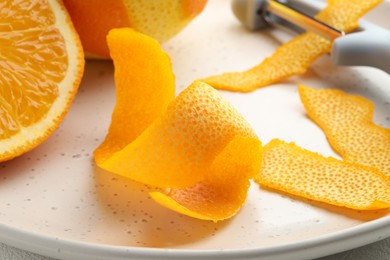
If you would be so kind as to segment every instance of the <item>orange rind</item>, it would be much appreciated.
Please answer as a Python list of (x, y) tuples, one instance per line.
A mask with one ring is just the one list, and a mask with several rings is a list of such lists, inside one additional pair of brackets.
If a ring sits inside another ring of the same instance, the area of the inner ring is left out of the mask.
[[(267, 58), (260, 64), (248, 70), (241, 72), (224, 73), (220, 75), (212, 76), (201, 80), (218, 89), (246, 92), (254, 91), (255, 89), (275, 83), (297, 74), (304, 74), (312, 63), (320, 56), (330, 52), (332, 43), (328, 40), (311, 32), (307, 32), (296, 37), (278, 48), (273, 55)], [(316, 18), (342, 31), (349, 32), (357, 27), (359, 18), (379, 4), (382, 0), (371, 0), (367, 1), (353, 0), (336, 0), (332, 1), (328, 1), (328, 6), (319, 13)]]
[(75, 27), (80, 36), (84, 48), (88, 57), (97, 58), (110, 58), (108, 46), (106, 42), (106, 36), (111, 29), (129, 27), (152, 37), (162, 43), (170, 39), (182, 30), (198, 15), (202, 12), (208, 0), (108, 0), (63, 0), (64, 3), (71, 17)]
[(108, 35), (107, 40), (110, 47), (110, 53), (114, 63), (115, 69), (116, 104), (112, 116), (110, 128), (104, 142), (95, 152), (95, 158), (98, 163), (105, 160), (107, 156), (120, 150), (133, 141), (157, 118), (161, 116), (165, 111), (168, 105), (174, 98), (175, 85), (174, 84), (175, 77), (172, 72), (170, 59), (166, 53), (162, 51), (159, 43), (140, 33), (134, 33), (132, 29), (112, 29)]
[(377, 209), (390, 208), (390, 180), (383, 175), (379, 170), (375, 168), (347, 162), (341, 161), (331, 157), (325, 157), (313, 152), (303, 149), (292, 143), (286, 143), (280, 140), (274, 139), (263, 148), (263, 157), (262, 168), (259, 175), (254, 180), (261, 185), (297, 196), (338, 206), (361, 210), (373, 210)]
[(201, 219), (216, 221), (227, 219), (235, 215), (244, 203), (246, 199), (248, 189), (250, 185), (249, 179), (253, 178), (258, 172), (260, 168), (262, 148), (260, 143), (250, 138), (244, 138), (240, 137), (233, 140), (218, 156), (214, 161), (210, 168), (209, 172), (204, 180), (191, 187), (180, 189), (169, 189), (166, 193), (156, 192), (151, 193), (152, 198), (159, 203), (166, 207), (186, 215)]
[(174, 98), (174, 78), (169, 58), (154, 39), (130, 29), (113, 29), (108, 36), (108, 43), (115, 68), (116, 93), (117, 99), (106, 140), (96, 149), (94, 154), (97, 165), (106, 170), (145, 184), (166, 189), (166, 193), (158, 191), (151, 193), (151, 197), (164, 206), (183, 214), (201, 219), (217, 221), (232, 217), (241, 207), (245, 200), (249, 185), (249, 179), (258, 173), (261, 162), (261, 143), (248, 123), (217, 91), (205, 83), (196, 81)]
[(345, 161), (362, 164), (378, 168), (384, 174), (390, 177), (390, 129), (379, 126), (372, 122), (374, 111), (374, 104), (370, 101), (360, 96), (348, 94), (336, 89), (323, 89), (319, 90), (299, 85), (299, 91), (300, 97), (310, 118), (321, 127), (332, 147), (342, 156)]

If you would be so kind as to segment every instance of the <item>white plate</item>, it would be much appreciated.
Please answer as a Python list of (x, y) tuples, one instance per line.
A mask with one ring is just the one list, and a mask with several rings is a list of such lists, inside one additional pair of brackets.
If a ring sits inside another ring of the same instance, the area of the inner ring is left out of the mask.
[[(148, 196), (147, 190), (144, 186), (103, 171), (95, 166), (91, 153), (105, 136), (114, 102), (113, 68), (110, 62), (95, 61), (88, 63), (80, 91), (68, 116), (51, 138), (32, 152), (0, 165), (0, 241), (21, 248), (52, 257), (68, 259), (156, 259), (160, 258), (183, 259), (215, 258), (232, 259), (247, 259), (259, 257), (263, 259), (300, 259), (318, 257), (357, 247), (384, 238), (390, 234), (390, 211), (359, 212), (298, 199), (262, 189), (252, 184), (247, 202), (237, 216), (230, 220), (216, 224), (179, 215), (155, 204)], [(298, 97), (296, 85), (300, 82), (315, 87), (336, 87), (351, 93), (358, 93), (374, 101), (376, 105), (375, 122), (390, 128), (390, 76), (381, 71), (370, 68), (334, 68), (326, 56), (315, 63), (306, 75), (292, 78), (282, 83), (247, 94), (222, 92), (253, 126), (264, 144), (275, 137), (290, 141), (294, 141), (303, 147), (327, 155), (337, 156), (329, 146), (321, 130), (307, 118)], [(244, 70), (258, 63), (291, 35), (278, 31), (265, 31), (261, 33), (248, 33), (234, 18), (226, 0), (210, 0), (205, 12), (179, 35), (163, 47), (171, 55), (179, 92), (195, 79), (222, 72)], [(370, 15), (378, 22), (386, 23), (385, 15), (390, 12), (390, 2), (386, 1)]]

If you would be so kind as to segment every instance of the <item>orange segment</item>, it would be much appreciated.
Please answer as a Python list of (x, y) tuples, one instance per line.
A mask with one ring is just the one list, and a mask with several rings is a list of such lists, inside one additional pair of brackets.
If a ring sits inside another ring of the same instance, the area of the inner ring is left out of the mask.
[(249, 185), (249, 180), (259, 171), (261, 160), (261, 143), (245, 119), (213, 88), (202, 82), (195, 82), (172, 101), (174, 79), (169, 58), (162, 50), (156, 40), (130, 29), (115, 29), (108, 34), (108, 41), (115, 68), (115, 78), (117, 86), (117, 103), (115, 107), (109, 132), (104, 143), (94, 151), (96, 163), (102, 168), (137, 181), (162, 188), (170, 188), (170, 192), (166, 194), (157, 192), (150, 194), (157, 202), (181, 213), (195, 217), (217, 221), (233, 216), (244, 203)]
[[(237, 91), (248, 92), (285, 79), (293, 75), (305, 73), (310, 64), (320, 56), (327, 53), (331, 50), (331, 42), (311, 32), (308, 32), (298, 36), (285, 44), (279, 47), (271, 57), (267, 58), (260, 64), (246, 71), (242, 72), (225, 73), (220, 75), (210, 77), (202, 80), (216, 88)], [(328, 2), (328, 6), (315, 17), (338, 29), (348, 32), (356, 28), (358, 19), (381, 2), (381, 0), (371, 0), (367, 1), (353, 0), (337, 0)]]
[(298, 196), (334, 205), (363, 210), (372, 210), (390, 207), (390, 180), (384, 176), (376, 168), (340, 161), (330, 157), (324, 157), (318, 154), (303, 149), (297, 146), (293, 143), (288, 143), (278, 140), (273, 140), (264, 147), (263, 156), (263, 165), (260, 173), (255, 180), (260, 184), (278, 190)]
[(75, 95), (82, 76), (84, 65), (83, 52), (78, 37), (66, 12), (60, 1), (39, 1), (35, 2), (23, 1), (6, 1), (0, 4), (0, 19), (3, 25), (0, 32), (0, 132), (0, 161), (5, 161), (30, 150), (41, 143), (55, 130), (66, 113)]
[(300, 96), (308, 114), (323, 130), (332, 146), (343, 158), (346, 161), (362, 164), (375, 167), (385, 174), (390, 177), (390, 129), (385, 128), (377, 125), (372, 122), (374, 110), (374, 104), (368, 100), (359, 96), (349, 95), (339, 90), (333, 89), (326, 89), (318, 90), (300, 85), (299, 90)]

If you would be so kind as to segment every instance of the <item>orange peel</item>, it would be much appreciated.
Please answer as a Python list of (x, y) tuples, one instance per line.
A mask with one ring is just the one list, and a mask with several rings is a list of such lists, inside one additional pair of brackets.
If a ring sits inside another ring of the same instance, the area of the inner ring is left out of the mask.
[(136, 30), (152, 37), (162, 43), (170, 39), (182, 30), (197, 16), (202, 12), (208, 0), (113, 0), (63, 0), (65, 6), (80, 37), (84, 49), (88, 58), (109, 58), (109, 50), (106, 41), (106, 36), (111, 29), (117, 28), (130, 27)]
[(361, 210), (372, 210), (386, 208), (390, 208), (390, 180), (383, 175), (379, 170), (375, 168), (347, 162), (341, 161), (331, 157), (324, 157), (316, 153), (305, 150), (292, 143), (286, 143), (280, 140), (274, 139), (264, 147), (262, 168), (260, 173), (255, 179), (256, 182), (267, 187), (289, 193), (297, 196), (338, 206)]
[(227, 219), (235, 215), (244, 203), (246, 199), (248, 189), (250, 185), (249, 179), (253, 178), (258, 172), (260, 168), (262, 148), (260, 142), (246, 137), (239, 137), (230, 142), (227, 146), (216, 158), (210, 168), (208, 174), (204, 180), (191, 187), (180, 189), (170, 189), (166, 193), (156, 192), (151, 192), (151, 197), (160, 204), (166, 207), (186, 215), (201, 219), (216, 221)]
[(248, 123), (217, 91), (205, 83), (196, 81), (174, 98), (174, 78), (169, 58), (154, 39), (130, 29), (113, 29), (108, 36), (108, 43), (115, 68), (116, 94), (117, 100), (108, 134), (105, 141), (95, 150), (94, 154), (97, 165), (106, 170), (124, 176), (133, 180), (160, 188), (166, 188), (168, 192), (153, 191), (150, 196), (164, 206), (183, 214), (202, 219), (217, 221), (232, 217), (244, 203), (249, 185), (249, 181), (260, 169), (262, 144)]
[(379, 126), (372, 122), (374, 111), (374, 104), (370, 101), (360, 96), (347, 94), (340, 90), (334, 89), (321, 89), (319, 90), (300, 85), (299, 90), (300, 97), (309, 116), (324, 132), (332, 147), (342, 156), (345, 161), (362, 164), (378, 168), (384, 174), (390, 177), (390, 129)]
[[(307, 32), (300, 35), (288, 42), (278, 48), (273, 55), (267, 58), (260, 64), (248, 70), (241, 72), (233, 72), (209, 77), (201, 80), (216, 88), (234, 91), (249, 92), (254, 90), (280, 81), (294, 75), (305, 73), (310, 65), (320, 56), (330, 52), (332, 43), (328, 40), (311, 32)], [(319, 13), (316, 18), (342, 31), (349, 32), (357, 27), (359, 18), (379, 4), (382, 0), (370, 0), (366, 1), (354, 0), (334, 0), (328, 2), (328, 6)]]
[(112, 115), (111, 124), (105, 140), (95, 152), (95, 158), (98, 163), (105, 161), (106, 157), (120, 150), (133, 141), (158, 117), (164, 113), (169, 103), (173, 100), (174, 96), (175, 87), (174, 83), (175, 77), (172, 72), (170, 59), (167, 54), (162, 51), (159, 43), (140, 33), (134, 33), (132, 29), (113, 29), (108, 34), (107, 41), (110, 48), (110, 54), (113, 59), (115, 70), (114, 74), (116, 89), (116, 104)]

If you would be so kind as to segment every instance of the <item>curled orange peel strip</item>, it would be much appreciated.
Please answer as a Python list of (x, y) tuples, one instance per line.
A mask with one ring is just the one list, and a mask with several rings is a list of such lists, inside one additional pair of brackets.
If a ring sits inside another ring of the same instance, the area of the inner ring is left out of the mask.
[(165, 194), (158, 192), (151, 193), (152, 198), (166, 207), (187, 215), (198, 218), (216, 221), (227, 219), (235, 215), (244, 203), (246, 199), (248, 189), (250, 185), (249, 179), (257, 175), (260, 168), (262, 148), (260, 143), (248, 137), (235, 137), (215, 159), (210, 168), (209, 173), (204, 180), (198, 183), (194, 186), (182, 189), (172, 189)]
[(136, 181), (160, 188), (166, 188), (167, 192), (152, 192), (151, 197), (164, 206), (183, 214), (202, 219), (217, 221), (232, 217), (244, 203), (249, 185), (249, 179), (257, 174), (261, 161), (261, 143), (248, 123), (217, 91), (205, 83), (197, 81), (183, 91), (174, 99), (174, 78), (169, 58), (155, 40), (130, 29), (113, 29), (107, 37), (111, 56), (114, 62), (117, 100), (108, 134), (105, 141), (96, 149), (94, 154), (97, 165), (106, 170), (126, 177)]
[(302, 197), (338, 206), (361, 210), (372, 210), (386, 208), (390, 208), (390, 180), (383, 175), (378, 169), (357, 164), (340, 161), (331, 157), (324, 157), (316, 153), (305, 150), (292, 143), (287, 143), (276, 139), (273, 140), (264, 147), (262, 168), (259, 175), (255, 179), (256, 182), (267, 187)]
[[(246, 71), (242, 72), (222, 73), (224, 74), (209, 77), (201, 80), (216, 88), (234, 91), (249, 92), (254, 90), (280, 81), (294, 75), (305, 73), (310, 65), (320, 56), (330, 52), (332, 43), (328, 40), (317, 35), (311, 32), (308, 32), (300, 35), (279, 47), (272, 56), (268, 57), (260, 64)], [(319, 13), (316, 18), (338, 29), (349, 32), (357, 27), (359, 18), (379, 4), (382, 0), (369, 0), (365, 1), (357, 0), (334, 0), (328, 2), (328, 6)]]
[(379, 126), (372, 122), (374, 111), (374, 104), (361, 96), (351, 95), (336, 89), (324, 89), (318, 90), (301, 85), (298, 87), (301, 100), (310, 118), (321, 127), (332, 147), (342, 156), (345, 161), (362, 164), (378, 168), (384, 174), (390, 177), (390, 129)]
[(171, 69), (171, 64), (170, 59), (167, 54), (162, 51), (159, 43), (152, 41), (146, 36), (135, 33), (130, 29), (115, 29), (110, 31), (107, 40), (109, 45), (111, 45), (110, 54), (114, 59), (115, 70), (116, 104), (112, 115), (111, 124), (105, 140), (94, 153), (97, 163), (101, 164), (112, 154), (120, 150), (133, 141), (158, 117), (164, 113), (168, 105), (174, 98), (175, 87), (174, 83), (175, 77)]

